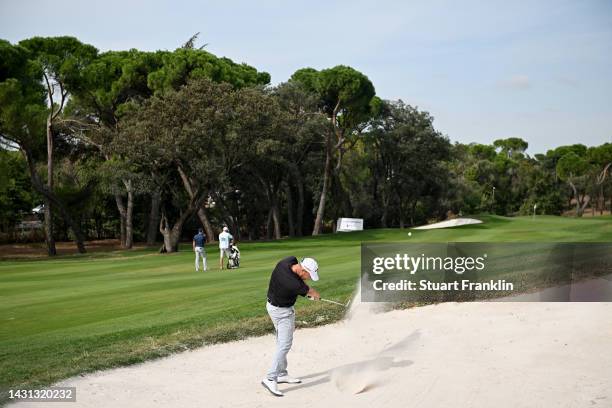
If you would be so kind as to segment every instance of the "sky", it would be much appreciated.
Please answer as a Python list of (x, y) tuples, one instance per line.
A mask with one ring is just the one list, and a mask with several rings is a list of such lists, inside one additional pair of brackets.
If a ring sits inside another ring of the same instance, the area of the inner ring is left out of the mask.
[(72, 0), (0, 0), (0, 37), (14, 43), (33, 36), (72, 35), (102, 51), (136, 48), (141, 50), (176, 49), (196, 32), (200, 32), (200, 45), (207, 43), (206, 50), (270, 73), (274, 84), (286, 81), (296, 70), (305, 67), (320, 69), (346, 64), (366, 74), (374, 84), (378, 96), (385, 99), (399, 99), (433, 114), (435, 127), (453, 141), (491, 143), (498, 138), (519, 137), (529, 142), (529, 154), (541, 153), (560, 145), (582, 143), (590, 146), (612, 141), (612, 0), (457, 1), (453, 0), (408, 1), (202, 1), (114, 0), (94, 1)]

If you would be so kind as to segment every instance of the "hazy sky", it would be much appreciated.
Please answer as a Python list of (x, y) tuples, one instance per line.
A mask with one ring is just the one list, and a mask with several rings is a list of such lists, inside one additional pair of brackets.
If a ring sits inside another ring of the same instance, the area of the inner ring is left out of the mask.
[(581, 143), (593, 145), (612, 141), (612, 0), (561, 1), (453, 1), (247, 1), (241, 2), (96, 0), (14, 1), (0, 0), (0, 37), (14, 42), (33, 36), (72, 35), (103, 50), (136, 48), (146, 50), (175, 49), (196, 32), (201, 32), (201, 43), (209, 43), (206, 49), (214, 54), (250, 64), (271, 74), (273, 83), (285, 81), (297, 69), (308, 66), (320, 69), (342, 64), (351, 66), (365, 73), (373, 82), (380, 98), (400, 99), (429, 111), (435, 118), (435, 126), (454, 141), (490, 143), (497, 138), (520, 137), (530, 142), (529, 153), (534, 154), (562, 144)]

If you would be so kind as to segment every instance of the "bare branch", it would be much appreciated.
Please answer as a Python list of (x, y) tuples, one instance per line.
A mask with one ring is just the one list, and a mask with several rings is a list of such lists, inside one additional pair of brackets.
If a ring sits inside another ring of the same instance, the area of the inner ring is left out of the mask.
[(609, 170), (612, 165), (612, 162), (611, 162), (607, 164), (597, 178), (597, 183), (598, 185), (603, 184), (603, 183), (605, 180)]
[(0, 144), (3, 148), (6, 147), (14, 149), (19, 149), (20, 145), (17, 139), (13, 137), (3, 133), (0, 133)]
[(61, 82), (59, 82), (60, 92), (61, 97), (60, 102), (58, 108), (56, 112), (52, 114), (51, 120), (53, 120), (60, 114), (63, 109), (68, 91), (64, 90), (63, 86)]
[(52, 111), (51, 116), (53, 113), (53, 108), (54, 102), (53, 97), (54, 89), (51, 85), (48, 78), (47, 74), (43, 70), (43, 75), (46, 83), (49, 100), (50, 103), (51, 113)]
[[(197, 39), (201, 32), (197, 32), (189, 38), (189, 40), (182, 45), (181, 48), (186, 49), (195, 49), (195, 43)], [(199, 47), (198, 49), (201, 50), (206, 47), (209, 43), (205, 43), (205, 44)]]

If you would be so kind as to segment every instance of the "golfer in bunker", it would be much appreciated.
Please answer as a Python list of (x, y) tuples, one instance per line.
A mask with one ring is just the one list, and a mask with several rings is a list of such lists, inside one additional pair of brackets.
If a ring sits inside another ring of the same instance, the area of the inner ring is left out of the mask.
[(320, 300), (320, 295), (316, 290), (308, 286), (305, 281), (310, 279), (318, 282), (318, 263), (312, 258), (305, 258), (299, 263), (296, 257), (292, 256), (283, 259), (278, 262), (271, 275), (267, 297), (266, 307), (276, 331), (276, 349), (270, 369), (262, 381), (262, 385), (272, 394), (279, 397), (284, 395), (277, 387), (277, 383), (301, 383), (300, 379), (290, 377), (287, 370), (287, 355), (292, 346), (293, 334), (295, 326), (295, 312), (294, 305), (298, 295), (307, 296), (315, 300)]

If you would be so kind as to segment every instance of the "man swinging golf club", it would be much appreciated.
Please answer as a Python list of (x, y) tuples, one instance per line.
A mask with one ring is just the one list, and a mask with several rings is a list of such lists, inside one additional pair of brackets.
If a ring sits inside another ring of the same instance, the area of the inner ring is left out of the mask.
[(271, 367), (262, 381), (262, 385), (275, 396), (280, 397), (284, 395), (277, 387), (277, 383), (301, 383), (300, 379), (290, 377), (287, 371), (287, 355), (292, 346), (293, 334), (295, 326), (295, 314), (294, 305), (298, 295), (307, 296), (315, 300), (320, 300), (320, 295), (316, 290), (306, 285), (304, 281), (309, 280), (318, 281), (318, 263), (312, 258), (304, 258), (300, 263), (293, 255), (278, 262), (271, 275), (267, 296), (268, 300), (266, 306), (267, 310), (276, 330), (276, 348)]

